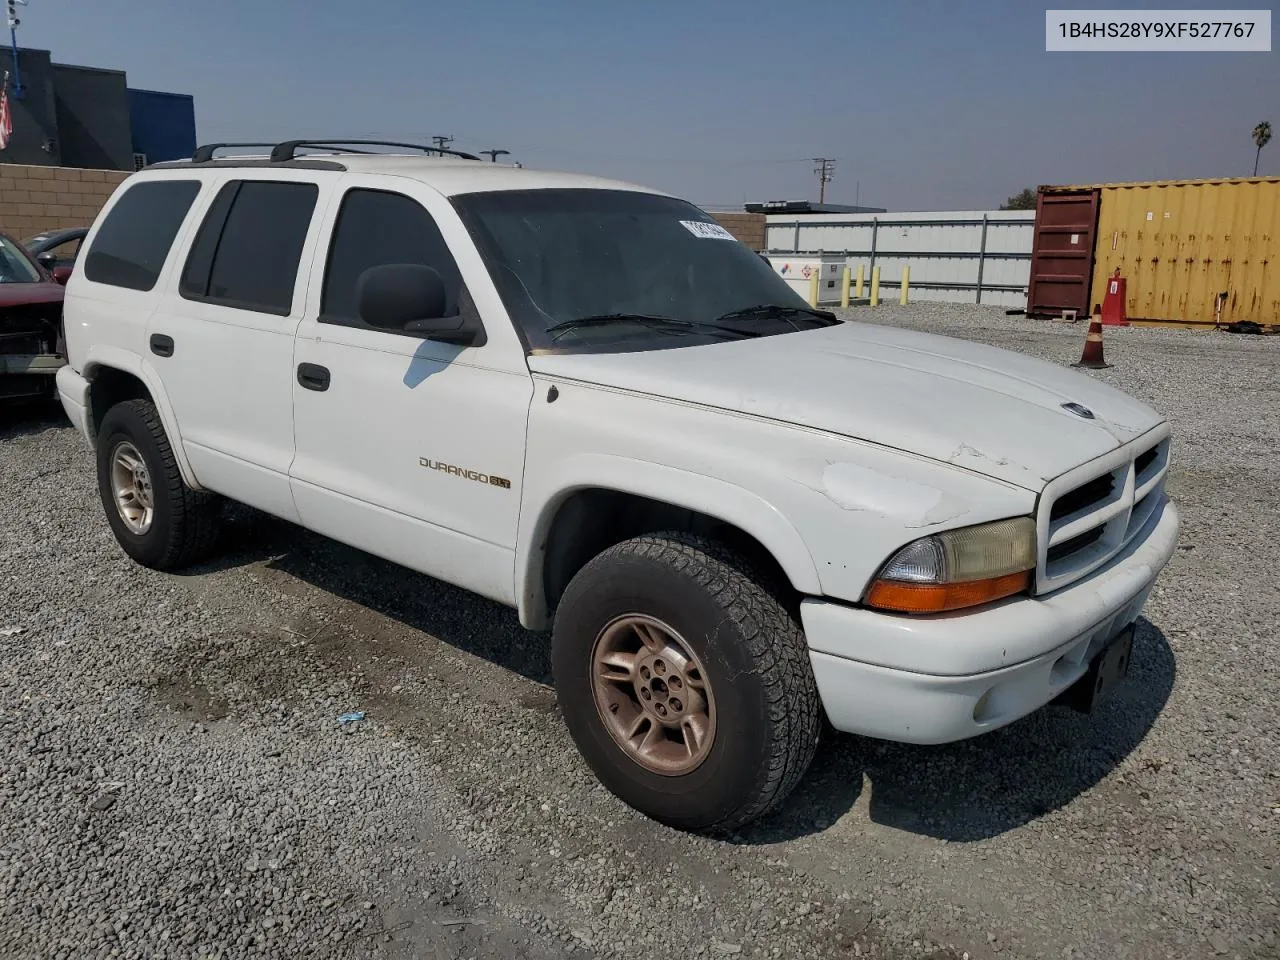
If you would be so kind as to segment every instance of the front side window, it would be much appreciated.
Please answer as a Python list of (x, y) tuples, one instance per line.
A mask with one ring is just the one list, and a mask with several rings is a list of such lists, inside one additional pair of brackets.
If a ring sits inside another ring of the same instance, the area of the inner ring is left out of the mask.
[(149, 291), (155, 286), (178, 231), (200, 189), (199, 181), (152, 180), (137, 183), (127, 188), (107, 214), (99, 228), (85, 260), (84, 275), (89, 281), (141, 291)]
[(356, 292), (360, 275), (369, 268), (389, 264), (412, 264), (432, 267), (442, 276), (446, 293), (446, 317), (458, 313), (464, 294), (461, 276), (455, 260), (435, 221), (420, 203), (404, 195), (372, 189), (353, 189), (344, 196), (335, 227), (326, 269), (319, 321), (367, 328), (359, 316)]
[(226, 183), (212, 204), (191, 247), (178, 288), (183, 297), (251, 311), (287, 316), (292, 310), (294, 290), (302, 253), (319, 192), (314, 183), (246, 180)]
[(836, 322), (827, 314), (814, 310), (763, 260), (698, 208), (684, 201), (640, 192), (588, 189), (540, 189), (464, 194), (452, 200), (478, 247), (505, 303), (531, 350), (646, 350), (728, 339), (781, 334)]
[(41, 274), (25, 253), (15, 243), (4, 236), (0, 236), (0, 283), (36, 283), (41, 281)]

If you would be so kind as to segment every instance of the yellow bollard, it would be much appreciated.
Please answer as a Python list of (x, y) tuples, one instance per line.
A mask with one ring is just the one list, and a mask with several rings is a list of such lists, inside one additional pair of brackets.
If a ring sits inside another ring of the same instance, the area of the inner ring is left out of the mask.
[(870, 306), (875, 307), (879, 305), (880, 266), (873, 268), (872, 275), (870, 293)]
[(847, 264), (843, 269), (842, 274), (841, 291), (841, 308), (848, 308), (850, 301), (850, 293), (851, 273), (850, 268)]
[(810, 278), (808, 302), (811, 307), (816, 307), (818, 303), (820, 275), (820, 270), (815, 270)]
[(856, 298), (861, 299), (864, 293), (864, 265), (860, 263), (857, 268), (856, 279), (855, 294)]
[(899, 303), (904, 306), (908, 304), (909, 272), (909, 266), (904, 264), (902, 271), (902, 277), (901, 281)]

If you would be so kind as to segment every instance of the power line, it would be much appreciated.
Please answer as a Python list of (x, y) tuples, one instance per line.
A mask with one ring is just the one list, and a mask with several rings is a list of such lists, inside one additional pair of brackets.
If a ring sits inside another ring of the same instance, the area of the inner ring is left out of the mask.
[(833, 175), (835, 160), (830, 158), (823, 158), (812, 158), (815, 164), (814, 173), (818, 180), (820, 189), (819, 204), (823, 203), (825, 199), (825, 185), (833, 179)]

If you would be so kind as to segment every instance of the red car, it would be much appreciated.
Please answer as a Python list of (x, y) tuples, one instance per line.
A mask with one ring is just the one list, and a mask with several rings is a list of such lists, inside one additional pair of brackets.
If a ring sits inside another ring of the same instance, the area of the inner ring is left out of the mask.
[(69, 272), (61, 269), (56, 277), (35, 261), (20, 243), (0, 232), (0, 399), (49, 396), (53, 393), (55, 372), (65, 363), (62, 330), (63, 285)]

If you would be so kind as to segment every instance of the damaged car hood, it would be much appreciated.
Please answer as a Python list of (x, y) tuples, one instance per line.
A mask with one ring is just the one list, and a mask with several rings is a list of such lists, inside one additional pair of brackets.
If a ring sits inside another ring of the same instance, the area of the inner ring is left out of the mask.
[(61, 303), (65, 294), (65, 288), (59, 284), (51, 282), (43, 283), (0, 283), (0, 309), (27, 305)]
[(861, 323), (848, 322), (813, 330), (691, 347), (632, 352), (534, 355), (528, 359), (533, 372), (705, 406), (830, 432), (946, 462), (1037, 491), (1049, 480), (1130, 441), (1163, 422), (1149, 406), (1080, 372), (1018, 353), (957, 339)]

